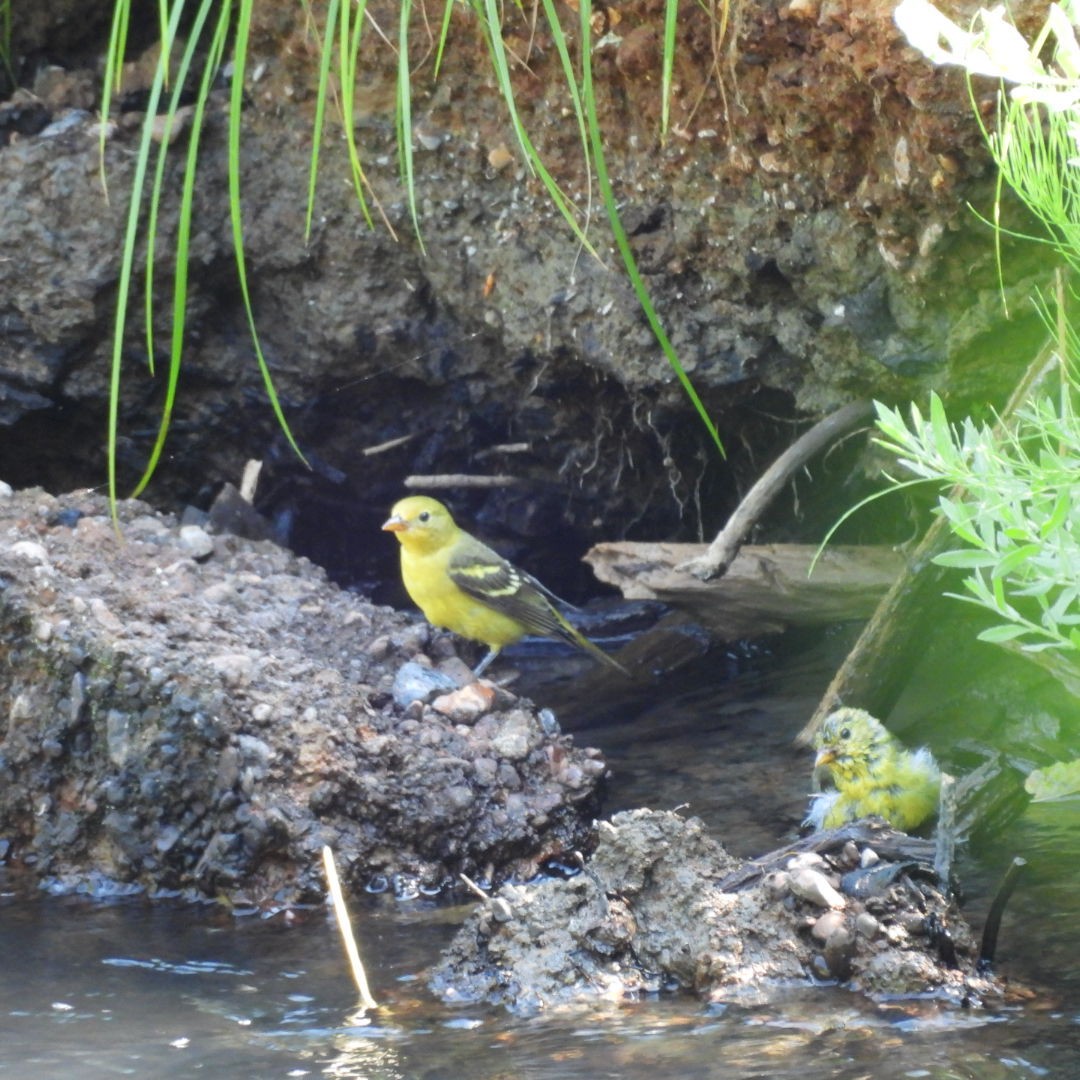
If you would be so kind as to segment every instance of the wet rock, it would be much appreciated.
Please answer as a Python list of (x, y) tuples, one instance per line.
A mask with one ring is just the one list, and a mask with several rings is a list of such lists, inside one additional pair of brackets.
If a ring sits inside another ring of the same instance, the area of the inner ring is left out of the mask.
[[(30, 865), (55, 892), (110, 881), (118, 888), (238, 897), (248, 905), (318, 899), (324, 888), (320, 857), (323, 842), (336, 849), (345, 882), (361, 889), (377, 878), (400, 883), (400, 895), (437, 892), (460, 872), (505, 877), (512, 868), (584, 842), (588, 803), (604, 764), (541, 721), (529, 703), (481, 684), (459, 692), (452, 679), (418, 663), (401, 665), (429, 632), (416, 621), (339, 590), (312, 564), (266, 542), (219, 535), (209, 549), (196, 533), (134, 501), (119, 504), (120, 544), (103, 499), (86, 493), (58, 498), (27, 490), (0, 500), (0, 738), (0, 813), (12, 862)], [(420, 671), (424, 684), (420, 699), (401, 690)], [(423, 702), (443, 692), (443, 713)]]

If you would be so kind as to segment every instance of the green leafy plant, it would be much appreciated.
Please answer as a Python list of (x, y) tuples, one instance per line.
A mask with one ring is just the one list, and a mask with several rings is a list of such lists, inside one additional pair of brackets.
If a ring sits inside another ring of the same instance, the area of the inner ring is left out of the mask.
[(913, 404), (907, 423), (899, 410), (877, 403), (878, 444), (896, 455), (899, 464), (922, 480), (949, 486), (955, 493), (939, 495), (938, 506), (959, 546), (934, 557), (937, 564), (964, 570), (966, 594), (948, 594), (975, 603), (994, 614), (998, 620), (978, 635), (982, 641), (1013, 644), (1025, 653), (1054, 648), (1072, 653), (1080, 649), (1080, 502), (1074, 498), (1077, 468), (1080, 463), (1080, 427), (1072, 402), (1074, 385), (1067, 382), (1057, 400), (1045, 395), (1021, 407), (1007, 432), (967, 419), (955, 426), (948, 423), (940, 398), (932, 393), (928, 418)]
[(1035, 802), (1054, 802), (1080, 799), (1080, 761), (1054, 763), (1044, 769), (1033, 770), (1025, 780), (1025, 787)]

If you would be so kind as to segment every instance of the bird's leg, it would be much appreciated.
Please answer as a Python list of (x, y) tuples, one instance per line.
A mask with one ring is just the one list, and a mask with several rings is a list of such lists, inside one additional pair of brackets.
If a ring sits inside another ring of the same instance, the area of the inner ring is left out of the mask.
[(479, 678), (500, 652), (499, 648), (493, 646), (473, 671), (474, 678)]

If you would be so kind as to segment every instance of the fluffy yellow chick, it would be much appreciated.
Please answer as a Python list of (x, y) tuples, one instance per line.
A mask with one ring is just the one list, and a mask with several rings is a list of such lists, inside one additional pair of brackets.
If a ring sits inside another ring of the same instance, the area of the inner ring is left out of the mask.
[(517, 568), (456, 524), (446, 506), (427, 496), (409, 496), (396, 503), (382, 529), (394, 532), (401, 545), (401, 568), (404, 587), (430, 623), (486, 645), (489, 651), (473, 672), (478, 678), (502, 649), (529, 633), (566, 640), (628, 676), (628, 671), (568, 623), (555, 606), (557, 598), (533, 577)]
[(845, 707), (835, 711), (826, 718), (815, 738), (816, 758), (814, 768), (814, 781), (832, 786), (814, 796), (805, 824), (818, 828), (834, 828), (869, 815), (879, 815), (900, 831), (911, 831), (932, 817), (937, 811), (940, 787), (940, 771), (928, 749), (908, 750), (878, 721), (864, 710)]

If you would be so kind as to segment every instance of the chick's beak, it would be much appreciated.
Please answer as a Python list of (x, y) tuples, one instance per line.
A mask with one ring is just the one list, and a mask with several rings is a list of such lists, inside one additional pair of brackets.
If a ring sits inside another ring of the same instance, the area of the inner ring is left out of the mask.
[(392, 515), (380, 528), (385, 531), (402, 532), (408, 528), (408, 523), (405, 519), (398, 515)]
[(814, 767), (815, 771), (832, 764), (838, 759), (835, 750), (830, 747), (823, 747), (818, 752), (815, 759)]

